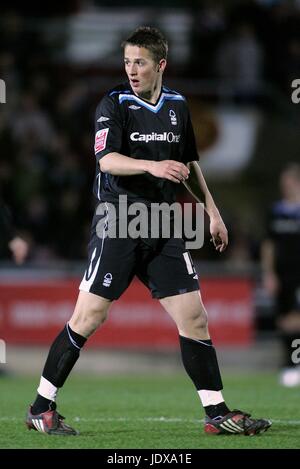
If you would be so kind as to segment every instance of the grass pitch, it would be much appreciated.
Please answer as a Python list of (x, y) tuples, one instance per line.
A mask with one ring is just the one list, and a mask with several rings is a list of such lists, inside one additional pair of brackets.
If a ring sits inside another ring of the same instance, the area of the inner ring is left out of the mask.
[(80, 435), (75, 437), (66, 437), (50, 436), (27, 430), (24, 424), (24, 414), (29, 403), (34, 399), (38, 378), (0, 376), (0, 448), (31, 448), (50, 449), (54, 448), (99, 449), (182, 449), (221, 448), (256, 449), (300, 448), (300, 420), (299, 389), (287, 389), (279, 387), (276, 374), (224, 375), (224, 395), (229, 406), (251, 412), (253, 416), (271, 418), (274, 424), (268, 432), (254, 437), (205, 435), (203, 431), (203, 411), (193, 385), (183, 373), (163, 376), (126, 375), (118, 376), (96, 376), (72, 375), (59, 395), (58, 406), (60, 412), (67, 417), (65, 421), (80, 431)]

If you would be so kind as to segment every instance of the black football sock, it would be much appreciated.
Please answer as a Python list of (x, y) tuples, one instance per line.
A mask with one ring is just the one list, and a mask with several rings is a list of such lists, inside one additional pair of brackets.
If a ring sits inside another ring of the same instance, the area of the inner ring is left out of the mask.
[(200, 340), (187, 338), (180, 335), (180, 341), (182, 360), (186, 371), (190, 377), (198, 391), (203, 389), (208, 390), (213, 390), (218, 391), (224, 388), (223, 387), (215, 349), (212, 344), (212, 340)]
[(225, 403), (226, 402), (221, 402), (221, 403), (214, 405), (205, 406), (204, 408), (206, 415), (208, 415), (211, 419), (215, 419), (219, 417), (223, 417), (229, 413), (231, 411), (230, 410)]
[[(196, 387), (197, 391), (204, 390), (219, 391), (223, 389), (223, 386), (217, 359), (216, 353), (211, 340), (202, 340), (192, 339), (181, 336), (179, 336), (180, 340), (181, 351), (183, 364), (188, 374)], [(213, 418), (226, 415), (230, 411), (223, 400), (222, 402), (212, 405), (204, 406), (204, 410), (209, 417)]]
[(70, 326), (67, 324), (59, 335), (55, 339), (50, 349), (43, 371), (42, 376), (55, 386), (61, 388), (79, 357), (80, 351), (86, 341), (84, 337), (71, 330)]
[(33, 415), (36, 415), (47, 411), (48, 410), (55, 410), (56, 408), (56, 403), (38, 394), (33, 405), (32, 406), (31, 411)]
[[(68, 323), (54, 341), (51, 347), (43, 370), (42, 377), (49, 381), (54, 386), (58, 388), (62, 387), (76, 362), (79, 357), (80, 351), (87, 339), (72, 330)], [(32, 407), (32, 412), (35, 414), (49, 410), (49, 404), (51, 401), (38, 394), (36, 399)]]

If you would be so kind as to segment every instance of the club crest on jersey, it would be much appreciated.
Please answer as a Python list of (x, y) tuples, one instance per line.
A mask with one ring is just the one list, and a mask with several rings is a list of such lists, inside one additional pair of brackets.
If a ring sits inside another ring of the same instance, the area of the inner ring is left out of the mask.
[(171, 121), (171, 124), (175, 126), (176, 124), (177, 126), (177, 117), (175, 111), (171, 109), (169, 112), (169, 116)]
[(107, 136), (109, 131), (109, 128), (105, 128), (105, 129), (98, 130), (95, 136), (95, 144), (94, 148), (95, 150), (95, 154), (96, 154), (101, 151), (103, 151), (106, 147)]

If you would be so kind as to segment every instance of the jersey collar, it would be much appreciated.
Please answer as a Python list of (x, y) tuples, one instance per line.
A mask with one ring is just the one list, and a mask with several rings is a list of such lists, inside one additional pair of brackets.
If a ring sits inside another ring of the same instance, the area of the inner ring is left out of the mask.
[(162, 87), (159, 98), (155, 104), (152, 104), (134, 94), (131, 88), (130, 91), (122, 94), (121, 92), (119, 95), (119, 104), (126, 100), (133, 101), (137, 103), (143, 107), (155, 113), (159, 112), (161, 108), (166, 100), (184, 100), (183, 95), (170, 93), (168, 89), (164, 87)]

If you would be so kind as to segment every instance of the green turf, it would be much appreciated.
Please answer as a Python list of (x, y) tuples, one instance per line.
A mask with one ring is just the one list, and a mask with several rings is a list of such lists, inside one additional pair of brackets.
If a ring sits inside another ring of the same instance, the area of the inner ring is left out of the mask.
[(22, 420), (28, 403), (33, 399), (38, 378), (22, 377), (0, 377), (1, 394), (0, 398), (0, 448), (148, 448), (155, 449), (234, 448), (300, 448), (300, 420), (299, 389), (283, 389), (277, 385), (277, 375), (265, 374), (253, 374), (224, 376), (225, 394), (228, 405), (252, 412), (254, 416), (268, 417), (274, 420), (272, 428), (264, 434), (254, 437), (205, 435), (203, 431), (203, 414), (198, 397), (188, 378), (183, 374), (160, 376), (144, 376), (137, 375), (113, 377), (109, 376), (97, 377), (74, 375), (70, 378), (61, 393), (58, 402), (60, 411), (68, 417), (66, 421), (80, 431), (80, 435), (75, 437), (66, 437), (50, 436), (27, 430)]

